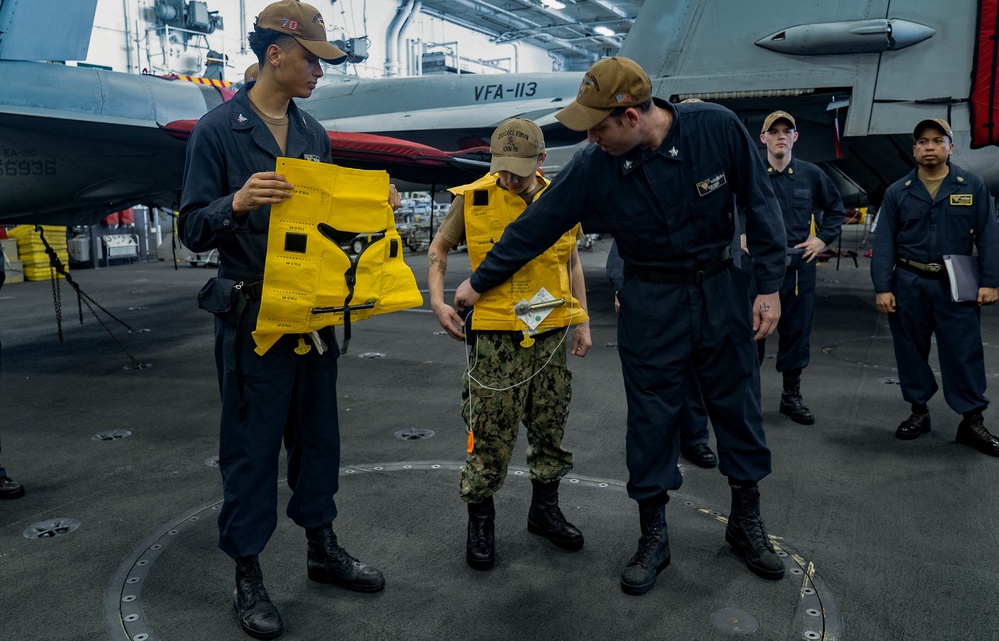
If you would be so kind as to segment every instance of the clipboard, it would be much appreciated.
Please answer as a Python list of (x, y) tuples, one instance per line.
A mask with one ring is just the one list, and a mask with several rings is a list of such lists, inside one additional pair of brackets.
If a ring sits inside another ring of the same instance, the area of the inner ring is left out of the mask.
[(980, 271), (979, 262), (977, 256), (955, 255), (944, 255), (943, 259), (950, 284), (951, 296), (954, 302), (977, 302), (980, 282)]

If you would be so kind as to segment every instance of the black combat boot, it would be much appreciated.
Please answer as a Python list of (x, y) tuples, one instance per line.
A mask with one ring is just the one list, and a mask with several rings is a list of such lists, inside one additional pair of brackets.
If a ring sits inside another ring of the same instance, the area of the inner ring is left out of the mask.
[(800, 391), (800, 369), (783, 372), (783, 390), (780, 403), (779, 411), (799, 424), (808, 425), (814, 424), (815, 420), (814, 415), (803, 403)]
[(957, 431), (956, 442), (970, 446), (983, 453), (993, 456), (999, 456), (999, 438), (988, 432), (984, 425), (984, 421), (981, 411), (973, 411), (964, 414)]
[(925, 405), (913, 403), (911, 404), (912, 414), (898, 425), (895, 437), (902, 440), (912, 440), (931, 431), (931, 424), (929, 410)]
[(338, 545), (336, 536), (330, 524), (314, 528), (306, 528), (308, 544), (307, 565), (308, 578), (316, 582), (336, 584), (348, 589), (360, 592), (378, 592), (386, 586), (383, 574), (378, 570), (357, 560)]
[(495, 544), (494, 530), (495, 510), (492, 495), (479, 503), (468, 503), (468, 527), (466, 547), (466, 560), (469, 566), (478, 570), (488, 570), (492, 568), (495, 562), (494, 548)]
[(543, 483), (537, 480), (532, 480), (532, 500), (528, 517), (528, 528), (529, 532), (546, 538), (560, 548), (574, 551), (582, 548), (584, 543), (583, 535), (575, 526), (566, 520), (558, 504), (558, 497), (559, 479), (549, 483)]
[(7, 476), (2, 476), (0, 479), (0, 499), (15, 499), (23, 497), (25, 494), (25, 490), (23, 486)]
[(767, 534), (760, 513), (760, 496), (758, 488), (755, 484), (741, 484), (730, 483), (732, 495), (732, 506), (725, 534), (726, 541), (745, 561), (750, 570), (764, 579), (777, 580), (783, 578), (785, 571), (783, 562), (776, 553), (774, 547)]
[(654, 587), (658, 574), (670, 564), (671, 557), (664, 511), (667, 500), (659, 500), (652, 502), (639, 502), (639, 512), (642, 535), (637, 550), (624, 569), (621, 576), (621, 587), (626, 594), (640, 595), (649, 591)]
[(282, 633), (283, 626), (279, 613), (271, 601), (263, 584), (262, 572), (258, 560), (258, 556), (236, 557), (236, 585), (234, 593), (234, 608), (243, 630), (251, 636), (261, 639), (274, 639)]

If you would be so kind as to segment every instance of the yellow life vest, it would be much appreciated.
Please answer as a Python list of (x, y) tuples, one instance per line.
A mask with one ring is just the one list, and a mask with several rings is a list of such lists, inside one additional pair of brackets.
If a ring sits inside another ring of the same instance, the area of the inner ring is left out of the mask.
[[(388, 202), (389, 178), (386, 172), (344, 168), (329, 164), (279, 157), (276, 168), (294, 188), (292, 197), (271, 207), (268, 242), (261, 298), (261, 306), (253, 336), (257, 353), (263, 355), (283, 334), (308, 333), (332, 325), (344, 325), (376, 315), (419, 306), (423, 301), (412, 272), (403, 260), (403, 244), (394, 224), (394, 215)], [(364, 249), (356, 256), (349, 256), (338, 244), (358, 234), (367, 234)]]
[[(562, 306), (553, 308), (533, 331), (561, 328), (588, 320), (588, 316), (577, 300), (571, 295), (568, 264), (579, 229), (578, 225), (565, 234), (550, 248), (529, 262), (504, 283), (482, 294), (475, 305), (472, 317), (472, 328), (476, 330), (533, 330), (513, 311), (518, 304), (534, 301), (543, 287), (552, 298), (565, 300)], [(523, 198), (498, 186), (496, 175), (487, 175), (476, 182), (451, 189), (452, 193), (464, 196), (464, 218), (466, 239), (472, 270), (476, 270), (508, 224), (512, 222), (525, 210), (527, 205)], [(538, 198), (551, 181), (544, 179), (545, 185), (534, 197)]]

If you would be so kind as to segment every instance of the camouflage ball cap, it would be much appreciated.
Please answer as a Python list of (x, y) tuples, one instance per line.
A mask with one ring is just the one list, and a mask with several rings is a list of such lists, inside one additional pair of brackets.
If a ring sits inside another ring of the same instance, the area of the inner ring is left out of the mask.
[(273, 30), (293, 37), (307, 50), (330, 64), (339, 64), (347, 60), (347, 54), (327, 41), (325, 26), (321, 13), (313, 6), (294, 0), (282, 0), (269, 5), (258, 15), (255, 23), (257, 27)]
[(542, 130), (533, 122), (522, 118), (513, 118), (502, 123), (494, 132), (491, 138), (490, 149), (492, 156), (490, 172), (508, 171), (518, 176), (525, 177), (535, 175), (539, 156), (546, 151)]
[(578, 91), (575, 101), (555, 114), (557, 119), (570, 129), (578, 131), (585, 131), (600, 123), (615, 109), (634, 106), (644, 103), (652, 97), (652, 86), (650, 78), (638, 64), (628, 58), (620, 57), (614, 57), (601, 60), (592, 65), (586, 73)]

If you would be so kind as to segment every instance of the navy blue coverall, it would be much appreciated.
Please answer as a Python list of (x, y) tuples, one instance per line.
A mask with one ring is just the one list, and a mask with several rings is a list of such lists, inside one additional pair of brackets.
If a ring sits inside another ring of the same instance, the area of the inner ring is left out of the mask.
[[(255, 353), (252, 335), (260, 305), (259, 295), (246, 301), (246, 308), (238, 318), (234, 311), (217, 310), (215, 321), (216, 355), (222, 401), (219, 453), (219, 465), (223, 481), (224, 503), (219, 516), (219, 547), (233, 558), (261, 553), (276, 526), (278, 460), (283, 440), (287, 453), (287, 482), (293, 493), (286, 514), (297, 524), (308, 529), (330, 523), (338, 513), (333, 497), (338, 488), (340, 445), (336, 392), (338, 346), (330, 328), (319, 332), (329, 349), (323, 356), (313, 347), (305, 356), (294, 353), (299, 336), (285, 336), (261, 357)], [(233, 196), (253, 173), (275, 170), (276, 158), (283, 155), (265, 123), (252, 111), (246, 94), (252, 83), (242, 87), (235, 97), (206, 114), (197, 124), (188, 143), (179, 226), (182, 241), (191, 251), (219, 250), (219, 277), (250, 285), (263, 280), (270, 210), (266, 205), (237, 220), (232, 211)], [(288, 109), (288, 136), (285, 157), (332, 162), (329, 140), (323, 126), (291, 102)]]
[[(677, 419), (679, 425), (681, 450), (691, 448), (698, 445), (709, 445), (708, 418), (701, 392), (695, 373), (692, 367), (682, 389), (683, 403)], [(622, 288), (624, 283), (624, 264), (617, 249), (616, 241), (613, 241), (609, 250), (606, 265), (606, 273), (616, 292)]]
[(952, 301), (947, 272), (925, 273), (899, 261), (904, 258), (925, 265), (942, 264), (944, 255), (970, 255), (977, 249), (981, 270), (980, 287), (999, 286), (999, 228), (992, 200), (985, 183), (976, 175), (950, 163), (950, 169), (933, 200), (914, 170), (888, 188), (879, 214), (871, 267), (872, 279), (876, 293), (891, 292), (895, 297), (896, 311), (888, 315), (903, 398), (910, 403), (925, 405), (939, 388), (928, 361), (932, 334), (936, 337), (945, 401), (956, 412), (962, 414), (988, 407), (979, 307), (976, 303)]
[[(806, 262), (802, 256), (804, 249), (794, 249), (795, 245), (803, 242), (809, 237), (812, 214), (816, 214), (817, 229), (816, 236), (827, 245), (832, 244), (840, 235), (845, 212), (841, 196), (830, 178), (817, 165), (793, 158), (783, 172), (767, 165), (767, 171), (782, 212), (787, 242), (787, 264), (785, 276), (780, 289), (781, 313), (776, 332), (779, 336), (776, 369), (781, 373), (805, 369), (810, 361), (810, 337), (815, 308), (816, 286), (816, 261)], [(761, 364), (765, 354), (765, 339), (757, 344)]]
[(591, 215), (596, 215), (615, 237), (625, 268), (624, 286), (618, 292), (621, 311), (618, 327), (618, 343), (628, 403), (626, 452), (629, 471), (628, 493), (636, 501), (665, 502), (668, 490), (680, 488), (677, 417), (684, 399), (682, 387), (693, 365), (717, 439), (720, 470), (733, 481), (756, 482), (771, 472), (771, 457), (765, 441), (755, 371), (757, 367), (748, 290), (749, 274), (731, 267), (729, 246), (734, 234), (734, 199), (747, 210), (749, 247), (755, 258), (760, 292), (776, 293), (783, 277), (785, 236), (773, 190), (753, 141), (732, 111), (709, 103), (672, 104), (656, 99), (656, 105), (669, 110), (674, 120), (659, 149), (637, 149), (617, 158), (592, 145), (577, 153), (554, 180), (544, 198), (537, 200), (511, 225), (472, 276), (470, 286), (479, 293), (501, 284), (522, 265), (551, 245), (566, 230)]

